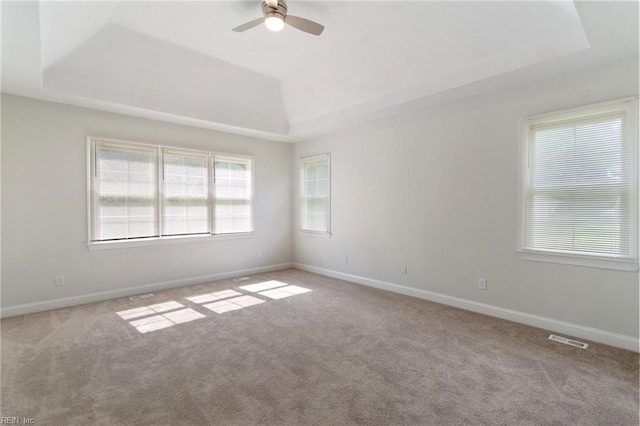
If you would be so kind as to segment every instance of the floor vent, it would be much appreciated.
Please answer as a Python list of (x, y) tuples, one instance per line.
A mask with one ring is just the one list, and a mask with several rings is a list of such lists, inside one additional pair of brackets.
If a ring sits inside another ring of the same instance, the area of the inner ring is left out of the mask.
[(133, 296), (128, 299), (132, 300), (132, 301), (145, 299), (153, 297), (153, 294), (149, 293), (150, 294), (145, 294)]
[(565, 344), (583, 349), (587, 349), (588, 345), (588, 344), (578, 341), (573, 340), (558, 336), (554, 335), (550, 335), (548, 339), (554, 341), (559, 342)]
[(237, 277), (239, 278), (234, 278), (233, 280), (234, 282), (245, 281), (250, 279), (250, 277)]

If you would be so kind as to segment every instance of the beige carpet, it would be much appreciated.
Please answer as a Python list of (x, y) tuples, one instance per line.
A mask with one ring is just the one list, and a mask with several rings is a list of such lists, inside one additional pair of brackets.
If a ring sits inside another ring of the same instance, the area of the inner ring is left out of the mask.
[[(412, 298), (291, 269), (257, 276), (241, 283), (229, 280), (161, 292), (151, 299), (132, 302), (126, 298), (2, 320), (2, 416), (32, 417), (36, 425), (353, 425), (638, 425), (638, 354), (592, 343), (586, 351), (546, 340), (549, 332)], [(273, 280), (311, 290), (307, 293), (295, 287), (249, 292), (238, 287)], [(242, 294), (216, 293), (230, 289)], [(185, 297), (205, 295), (193, 302)]]

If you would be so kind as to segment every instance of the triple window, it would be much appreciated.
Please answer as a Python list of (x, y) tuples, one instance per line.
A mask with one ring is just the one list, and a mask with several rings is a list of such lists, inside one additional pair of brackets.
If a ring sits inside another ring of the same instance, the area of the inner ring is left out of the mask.
[(94, 242), (184, 236), (246, 233), (253, 231), (252, 201), (253, 197), (253, 163), (252, 158), (238, 155), (216, 154), (211, 152), (115, 141), (90, 137), (90, 172), (89, 187), (90, 209), (90, 241)]

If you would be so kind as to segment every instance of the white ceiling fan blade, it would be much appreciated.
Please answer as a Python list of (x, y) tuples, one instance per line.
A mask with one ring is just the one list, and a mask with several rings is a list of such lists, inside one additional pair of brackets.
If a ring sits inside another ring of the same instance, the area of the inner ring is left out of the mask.
[(264, 18), (262, 17), (256, 19), (240, 25), (234, 28), (233, 29), (234, 32), (243, 32), (252, 28), (259, 25), (264, 22)]
[(300, 30), (317, 36), (321, 34), (324, 30), (324, 26), (313, 21), (303, 18), (297, 16), (287, 15), (284, 22)]

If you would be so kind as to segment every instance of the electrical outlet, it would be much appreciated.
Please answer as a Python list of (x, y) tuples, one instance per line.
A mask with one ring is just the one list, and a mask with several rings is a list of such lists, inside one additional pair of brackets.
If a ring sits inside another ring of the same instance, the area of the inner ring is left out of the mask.
[(407, 275), (407, 266), (402, 266), (401, 270), (401, 274), (403, 275)]
[(61, 286), (65, 285), (65, 276), (63, 275), (57, 275), (55, 278), (55, 285), (57, 286)]
[(260, 258), (264, 257), (263, 256), (263, 255), (262, 251), (258, 251), (257, 253), (257, 257)]
[(345, 256), (345, 264), (349, 264), (349, 257), (347, 256)]
[(482, 278), (481, 278), (479, 279), (478, 280), (478, 288), (482, 290), (487, 290), (487, 280)]

